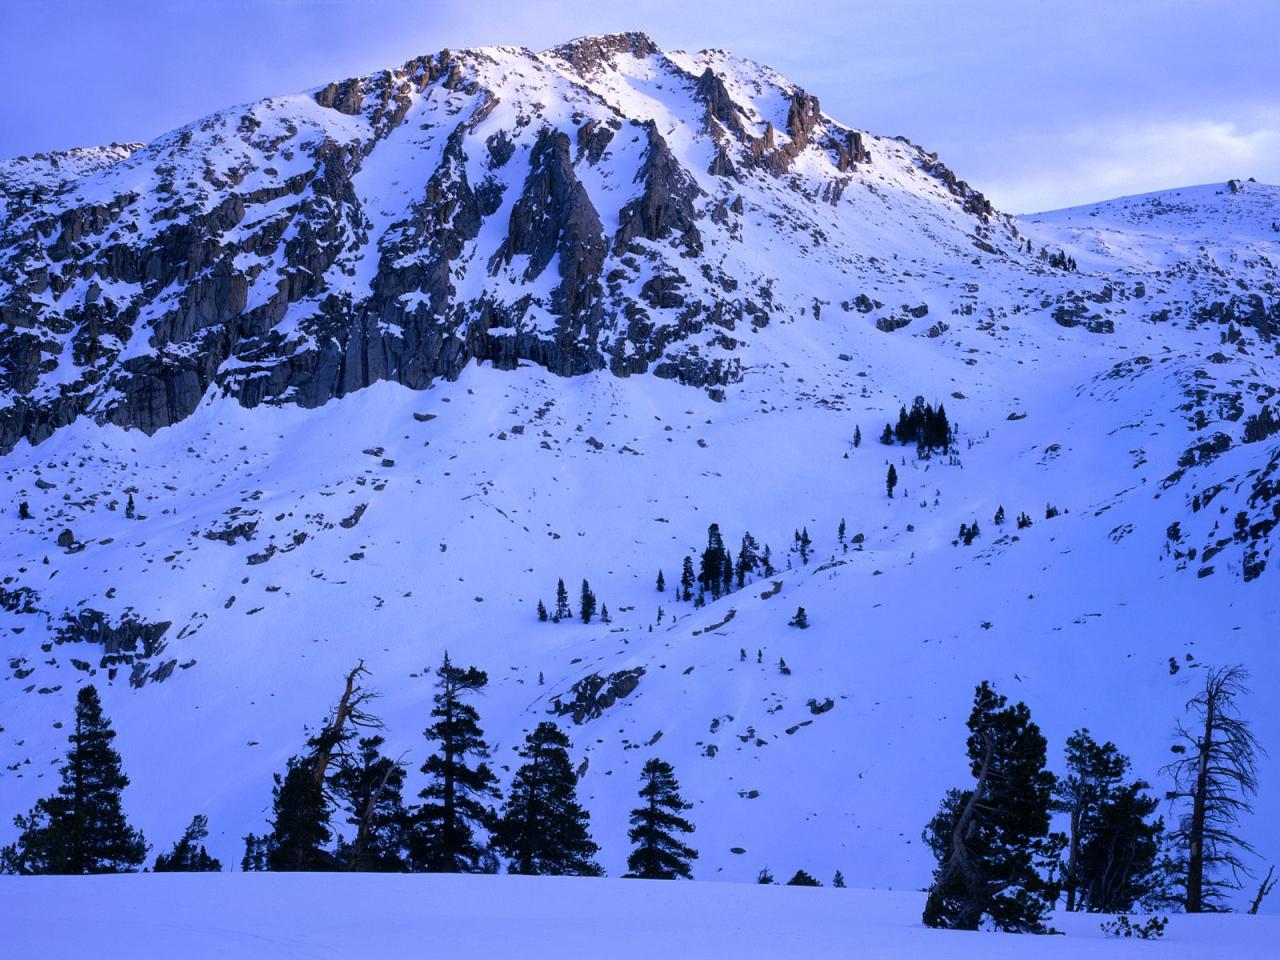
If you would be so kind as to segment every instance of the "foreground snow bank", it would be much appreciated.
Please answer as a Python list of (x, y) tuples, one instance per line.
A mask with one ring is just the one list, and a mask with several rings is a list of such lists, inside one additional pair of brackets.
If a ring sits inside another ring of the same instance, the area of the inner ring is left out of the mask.
[(1280, 918), (1237, 916), (1174, 916), (1161, 944), (1103, 939), (1096, 916), (1072, 915), (1055, 921), (1068, 936), (1037, 937), (925, 930), (918, 922), (922, 901), (920, 893), (597, 879), (409, 875), (215, 874), (211, 875), (139, 875), (81, 878), (0, 878), (0, 927), (5, 931), (6, 957), (54, 960), (70, 956), (109, 958), (285, 958), (446, 956), (451, 958), (542, 957), (674, 958), (679, 957), (773, 958), (850, 956), (860, 958), (1119, 958), (1159, 956), (1160, 960), (1270, 957), (1280, 930)]

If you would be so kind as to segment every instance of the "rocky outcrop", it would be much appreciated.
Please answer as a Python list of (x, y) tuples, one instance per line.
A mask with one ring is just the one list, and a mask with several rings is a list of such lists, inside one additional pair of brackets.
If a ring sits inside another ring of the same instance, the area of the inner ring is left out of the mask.
[(706, 111), (704, 123), (705, 130), (715, 136), (722, 130), (726, 131), (740, 142), (748, 142), (753, 138), (748, 128), (744, 111), (731, 97), (722, 77), (707, 67), (697, 80), (695, 90), (696, 98), (705, 105)]
[(617, 701), (630, 695), (637, 687), (646, 670), (642, 666), (605, 675), (592, 674), (574, 683), (567, 695), (560, 695), (553, 698), (549, 712), (557, 716), (570, 716), (575, 724), (582, 724), (588, 720), (597, 718)]
[(643, 124), (648, 143), (643, 166), (638, 177), (643, 179), (643, 192), (619, 212), (620, 225), (615, 237), (615, 248), (623, 251), (635, 236), (655, 241), (676, 235), (681, 246), (695, 254), (703, 248), (697, 225), (698, 213), (694, 202), (704, 194), (694, 180), (673, 157), (655, 122), (651, 120)]

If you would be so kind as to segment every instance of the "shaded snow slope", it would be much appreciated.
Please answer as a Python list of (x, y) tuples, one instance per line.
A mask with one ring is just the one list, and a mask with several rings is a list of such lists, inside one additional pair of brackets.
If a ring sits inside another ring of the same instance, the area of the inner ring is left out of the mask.
[[(602, 954), (618, 958), (761, 958), (850, 955), (869, 960), (978, 960), (1015, 960), (1025, 957), (1123, 960), (1157, 954), (1165, 960), (1253, 960), (1271, 956), (1278, 921), (1274, 918), (1202, 915), (1173, 917), (1160, 944), (1103, 938), (1097, 915), (1059, 915), (1053, 922), (1066, 936), (1043, 937), (930, 930), (919, 925), (920, 894), (768, 886), (564, 878), (337, 875), (317, 874), (226, 876), (168, 874), (162, 876), (0, 879), (0, 911), (14, 955), (63, 958), (88, 954), (107, 960), (180, 956), (189, 960), (234, 956), (243, 960), (363, 956), (406, 957), (426, 952), (458, 958), (526, 957), (530, 960)], [(317, 905), (341, 906), (323, 922), (316, 922)]]

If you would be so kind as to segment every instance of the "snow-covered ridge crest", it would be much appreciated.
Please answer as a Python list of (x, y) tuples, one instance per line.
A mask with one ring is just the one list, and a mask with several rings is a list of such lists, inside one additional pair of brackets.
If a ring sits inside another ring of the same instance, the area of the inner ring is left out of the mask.
[(478, 358), (506, 367), (530, 360), (564, 376), (605, 368), (620, 376), (649, 373), (720, 393), (742, 377), (756, 331), (809, 316), (816, 291), (874, 296), (874, 261), (925, 243), (935, 258), (974, 255), (1023, 263), (1014, 225), (930, 156), (912, 146), (845, 127), (821, 112), (818, 100), (768, 70), (719, 51), (665, 54), (642, 33), (583, 38), (541, 53), (497, 46), (418, 57), (397, 68), (219, 112), (140, 147), (103, 149), (96, 163), (45, 162), (40, 178), (0, 177), (0, 314), (8, 324), (0, 344), (0, 450), (25, 438), (36, 443), (81, 415), (150, 432), (188, 416), (211, 390), (249, 404), (290, 401), (313, 406), (386, 378), (419, 389)]

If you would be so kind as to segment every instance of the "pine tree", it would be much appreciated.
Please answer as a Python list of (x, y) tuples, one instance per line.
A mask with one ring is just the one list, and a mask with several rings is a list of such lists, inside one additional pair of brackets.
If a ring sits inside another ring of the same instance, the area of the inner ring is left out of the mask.
[(809, 558), (812, 542), (808, 533), (806, 525), (802, 530), (799, 536), (798, 541), (799, 550), (803, 565), (807, 565)]
[(1058, 844), (1049, 832), (1053, 775), (1045, 769), (1046, 743), (1024, 703), (1012, 707), (985, 682), (977, 688), (970, 718), (967, 748), (974, 785), (968, 789), (950, 791), (923, 836), (938, 861), (922, 920), (930, 927), (976, 930), (986, 917), (997, 930), (1012, 932), (1045, 932), (1045, 918), (1057, 893), (1041, 874), (1057, 856)]
[(1001, 526), (1005, 521), (1005, 511), (1003, 505), (1000, 505), (994, 515), (993, 522), (996, 526)]
[(810, 874), (802, 869), (798, 869), (794, 875), (787, 881), (786, 885), (791, 886), (821, 887), (823, 885), (819, 881)]
[(1253, 848), (1238, 832), (1239, 819), (1252, 812), (1251, 798), (1257, 793), (1256, 756), (1259, 748), (1249, 723), (1240, 717), (1238, 700), (1248, 694), (1248, 672), (1240, 666), (1210, 669), (1199, 692), (1185, 704), (1191, 716), (1192, 726), (1178, 722), (1174, 749), (1181, 757), (1164, 768), (1175, 784), (1169, 797), (1183, 806), (1183, 814), (1170, 837), (1185, 859), (1181, 882), (1184, 892), (1184, 909), (1189, 913), (1222, 910), (1225, 892), (1240, 888), (1239, 875), (1247, 873), (1241, 855), (1253, 853)]
[(898, 482), (898, 477), (896, 469), (894, 465), (890, 463), (888, 469), (886, 479), (886, 485), (888, 497), (892, 499), (894, 489)]
[(697, 581), (703, 590), (718, 599), (721, 594), (722, 588), (726, 553), (718, 524), (713, 523), (709, 525), (707, 547), (703, 552)]
[(756, 883), (762, 885), (771, 885), (775, 883), (775, 880), (772, 874), (766, 866), (759, 871)]
[(589, 836), (589, 815), (576, 799), (577, 776), (568, 757), (569, 741), (553, 722), (543, 721), (528, 736), (518, 755), (525, 761), (516, 773), (494, 833), (495, 846), (509, 861), (509, 873), (532, 875), (602, 876), (602, 870), (594, 860), (599, 848)]
[(601, 611), (601, 615), (600, 613), (602, 623), (608, 624), (612, 622), (607, 605), (608, 604), (602, 604)]
[(838, 527), (838, 543), (846, 553), (847, 551), (846, 534), (846, 523), (844, 518), (841, 518)]
[(807, 629), (809, 625), (807, 614), (803, 606), (797, 608), (796, 612), (792, 619), (788, 622), (788, 626), (796, 627), (802, 629)]
[(1110, 742), (1098, 745), (1084, 728), (1075, 732), (1067, 741), (1067, 776), (1057, 781), (1054, 808), (1069, 817), (1067, 856), (1061, 870), (1067, 909), (1121, 914), (1132, 909), (1136, 902), (1148, 903), (1163, 896), (1167, 881), (1159, 864), (1164, 823), (1147, 819), (1155, 812), (1159, 801), (1142, 793), (1149, 785), (1140, 780), (1124, 783), (1130, 761)]
[(587, 580), (583, 579), (581, 587), (580, 598), (580, 616), (584, 624), (590, 623), (596, 612), (597, 604), (597, 599), (591, 589)]
[(274, 774), (272, 813), (268, 832), (260, 836), (246, 835), (242, 868), (246, 870), (293, 871), (332, 870), (338, 863), (330, 846), (333, 840), (331, 825), (333, 810), (331, 791), (333, 779), (352, 759), (351, 745), (362, 729), (382, 727), (381, 721), (366, 710), (367, 704), (378, 695), (364, 688), (360, 680), (369, 673), (361, 660), (346, 676), (343, 692), (318, 732), (308, 738), (305, 753), (291, 757), (287, 762), (284, 774)]
[(127, 499), (125, 514), (126, 518), (131, 519), (135, 518), (136, 514), (135, 502), (132, 493), (129, 493)]
[(121, 758), (111, 743), (116, 735), (104, 713), (95, 686), (89, 685), (79, 689), (66, 761), (60, 769), (61, 783), (54, 795), (38, 801), (28, 814), (15, 817), (19, 835), (15, 842), (0, 852), (0, 867), (3, 871), (26, 874), (97, 874), (129, 872), (142, 863), (148, 849), (142, 834), (130, 826), (122, 810), (122, 789), (130, 783), (121, 766)]
[(859, 448), (862, 440), (860, 426), (856, 425), (853, 438), (853, 444), (855, 448)]
[(766, 544), (761, 559), (762, 572), (765, 577), (772, 577), (776, 572), (775, 568), (772, 562), (772, 553), (770, 545)]
[(242, 866), (253, 862), (270, 871), (322, 871), (334, 869), (336, 862), (328, 847), (333, 838), (330, 824), (332, 809), (322, 785), (315, 781), (315, 756), (292, 756), (287, 762), (285, 774), (275, 774), (272, 796), (272, 814), (269, 831), (261, 837), (250, 836), (246, 838), (246, 850)]
[(406, 868), (406, 849), (409, 838), (409, 814), (403, 803), (404, 766), (381, 752), (384, 741), (381, 736), (361, 737), (356, 755), (345, 759), (330, 779), (331, 790), (338, 803), (348, 814), (346, 822), (355, 827), (354, 838), (339, 845), (338, 859), (347, 870), (369, 872), (400, 872)]
[(682, 594), (682, 598), (685, 602), (692, 600), (692, 590), (695, 580), (692, 558), (687, 556), (683, 559), (680, 583)]
[(25, 501), (19, 501), (19, 519), (24, 520), (32, 520), (32, 515), (30, 509), (29, 502)]
[(658, 592), (665, 592), (665, 582), (663, 572), (660, 568), (657, 575), (656, 587)]
[(674, 836), (694, 832), (694, 826), (680, 814), (691, 807), (679, 796), (679, 787), (670, 764), (652, 757), (642, 769), (642, 786), (639, 792), (643, 805), (631, 811), (628, 837), (635, 847), (628, 859), (628, 876), (645, 879), (692, 879), (690, 862), (698, 857), (696, 852)]
[(202, 815), (196, 815), (169, 853), (158, 855), (153, 867), (153, 872), (219, 872), (222, 868), (218, 860), (209, 855), (205, 847), (201, 842), (208, 837), (207, 818)]
[(548, 619), (548, 613), (542, 600), (540, 599), (537, 605), (537, 615), (539, 622), (546, 622)]
[(841, 871), (838, 868), (835, 872), (832, 882), (833, 888), (842, 889), (846, 887), (845, 879)]
[(880, 439), (880, 442), (885, 445), (890, 446), (895, 443), (894, 433), (892, 428), (887, 422)]
[(428, 872), (478, 872), (485, 866), (485, 851), (476, 833), (490, 828), (494, 814), (488, 802), (498, 797), (497, 778), (488, 765), (489, 749), (479, 724), (479, 712), (467, 700), (481, 693), (488, 684), (487, 674), (474, 667), (453, 666), (447, 654), (436, 672), (436, 690), (433, 696), (432, 722), (423, 735), (436, 748), (421, 767), (429, 782), (418, 795), (424, 802), (414, 810), (411, 861), (416, 869)]
[(569, 605), (567, 590), (562, 577), (558, 581), (556, 595), (556, 606), (555, 611), (552, 617), (553, 621), (557, 623), (564, 619), (571, 619), (573, 615), (572, 611)]

